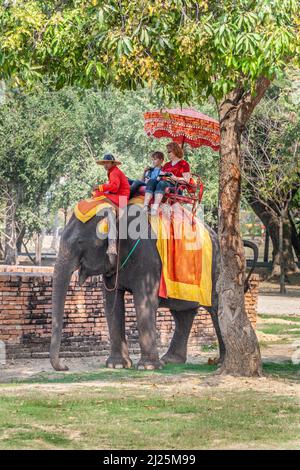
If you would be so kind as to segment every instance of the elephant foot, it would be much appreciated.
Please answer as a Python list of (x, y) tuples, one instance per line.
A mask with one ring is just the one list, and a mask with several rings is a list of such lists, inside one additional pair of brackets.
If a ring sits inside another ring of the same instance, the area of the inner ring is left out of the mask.
[(169, 364), (167, 363), (174, 364), (184, 364), (186, 361), (186, 357), (170, 353), (166, 353), (160, 360), (163, 364)]
[(119, 356), (110, 356), (106, 361), (106, 366), (107, 368), (124, 369), (122, 368), (128, 369), (132, 368), (133, 363), (129, 357), (128, 358)]
[(50, 360), (51, 364), (54, 369), (54, 370), (59, 371), (67, 371), (70, 369), (66, 365), (61, 363), (59, 359), (54, 359), (56, 360)]
[(137, 369), (140, 370), (153, 370), (162, 369), (163, 365), (159, 359), (156, 360), (142, 359), (138, 362), (137, 367)]

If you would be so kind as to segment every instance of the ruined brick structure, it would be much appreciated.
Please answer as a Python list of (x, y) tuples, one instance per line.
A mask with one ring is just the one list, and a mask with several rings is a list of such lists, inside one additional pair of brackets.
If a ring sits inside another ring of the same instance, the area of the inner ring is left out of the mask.
[[(42, 267), (0, 266), (0, 340), (5, 341), (7, 358), (34, 357), (48, 357), (51, 329), (51, 314), (52, 268)], [(107, 355), (109, 348), (108, 330), (104, 312), (104, 302), (101, 277), (97, 276), (88, 279), (82, 288), (77, 285), (76, 274), (72, 277), (66, 300), (62, 348), (62, 356), (72, 356)], [(189, 340), (189, 354), (198, 349), (201, 344), (209, 344), (216, 340), (209, 314), (203, 309), (199, 309)], [(128, 294), (126, 298), (126, 331), (131, 352), (138, 353), (139, 349), (134, 307), (132, 297)], [(173, 330), (173, 321), (168, 309), (159, 309), (157, 315), (157, 328), (158, 340), (160, 347), (168, 346)], [(251, 322), (255, 327), (259, 278), (258, 275), (253, 275), (251, 281), (251, 289), (246, 296), (246, 309)]]

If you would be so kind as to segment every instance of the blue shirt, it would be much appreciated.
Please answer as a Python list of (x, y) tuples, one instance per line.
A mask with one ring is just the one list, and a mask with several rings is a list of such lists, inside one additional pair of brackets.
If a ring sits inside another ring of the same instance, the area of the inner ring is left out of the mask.
[(157, 168), (157, 167), (147, 171), (145, 177), (146, 178), (153, 179), (157, 179), (160, 173), (161, 170), (161, 168)]

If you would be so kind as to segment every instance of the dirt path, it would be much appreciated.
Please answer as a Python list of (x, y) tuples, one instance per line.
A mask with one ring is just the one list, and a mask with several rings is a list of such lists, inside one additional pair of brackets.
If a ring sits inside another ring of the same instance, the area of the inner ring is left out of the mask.
[[(50, 374), (55, 374), (55, 373), (48, 359), (20, 359), (16, 360), (9, 360), (5, 366), (0, 367), (0, 384), (20, 379), (24, 380), (29, 379), (36, 375), (45, 373)], [(89, 372), (97, 371), (105, 365), (106, 356), (95, 356), (93, 357), (71, 358), (62, 359), (69, 366), (69, 374)], [(286, 344), (270, 344), (266, 347), (261, 348), (262, 359), (267, 362), (281, 362), (291, 360), (296, 348), (295, 344), (290, 342)], [(196, 355), (189, 356), (187, 362), (193, 364), (206, 364), (209, 358), (213, 359), (217, 354), (216, 350), (211, 352), (200, 352)], [(272, 335), (265, 335), (259, 333), (260, 339), (272, 339)], [(131, 356), (134, 363), (137, 363), (139, 356)], [(279, 339), (274, 334), (274, 340)]]
[(300, 384), (270, 377), (254, 378), (242, 378), (238, 377), (201, 374), (193, 372), (183, 374), (169, 375), (149, 374), (140, 378), (135, 377), (134, 379), (116, 377), (112, 379), (106, 380), (85, 381), (74, 383), (50, 383), (10, 384), (7, 386), (0, 386), (0, 396), (10, 394), (23, 396), (26, 393), (53, 393), (62, 395), (74, 395), (79, 396), (87, 393), (89, 389), (92, 392), (101, 394), (101, 389), (112, 386), (117, 388), (121, 387), (126, 395), (126, 391), (133, 393), (137, 396), (144, 393), (148, 390), (157, 392), (160, 396), (184, 396), (188, 395), (201, 396), (212, 391), (237, 392), (250, 391), (263, 392), (272, 395), (281, 395), (298, 398), (300, 401)]
[(300, 315), (300, 296), (298, 292), (291, 291), (284, 295), (280, 295), (276, 292), (272, 293), (260, 293), (258, 299), (258, 314), (271, 314), (272, 316), (279, 315)]
[[(212, 374), (189, 371), (179, 375), (175, 374), (166, 375), (155, 373), (132, 377), (118, 377), (118, 372), (107, 381), (104, 375), (102, 380), (83, 381), (72, 383), (45, 383), (11, 384), (16, 380), (32, 379), (42, 375), (53, 379), (61, 377), (60, 373), (54, 372), (48, 359), (35, 359), (33, 360), (23, 360), (9, 361), (5, 367), (0, 369), (0, 382), (11, 385), (0, 387), (0, 396), (4, 393), (19, 393), (40, 391), (47, 393), (53, 392), (67, 394), (77, 393), (81, 394), (89, 390), (94, 392), (108, 386), (121, 387), (129, 391), (138, 393), (149, 388), (154, 389), (164, 395), (183, 395), (187, 394), (196, 395), (201, 395), (211, 390), (237, 391), (247, 391), (252, 390), (269, 393), (273, 395), (285, 395), (300, 398), (300, 384), (270, 377), (254, 378), (244, 378), (226, 377)], [(105, 363), (105, 357), (90, 357), (88, 358), (70, 358), (66, 360), (70, 370), (65, 375), (106, 371), (103, 367)], [(295, 348), (292, 344), (274, 344), (262, 349), (262, 357), (265, 362), (280, 362), (290, 360)], [(206, 364), (209, 357), (213, 358), (214, 354), (201, 352), (198, 357), (190, 357), (187, 362), (197, 364)], [(134, 362), (138, 361), (138, 357), (133, 357)]]

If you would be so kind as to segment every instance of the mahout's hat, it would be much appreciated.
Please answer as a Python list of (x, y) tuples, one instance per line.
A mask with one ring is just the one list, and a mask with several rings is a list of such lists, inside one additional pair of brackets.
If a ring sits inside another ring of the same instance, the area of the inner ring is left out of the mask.
[(104, 163), (111, 162), (115, 164), (116, 165), (121, 165), (121, 162), (115, 159), (115, 157), (111, 154), (105, 154), (102, 160), (99, 160), (95, 162), (100, 165), (104, 165)]

